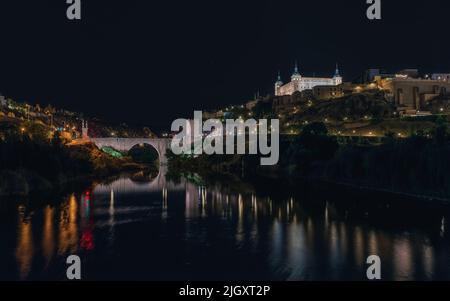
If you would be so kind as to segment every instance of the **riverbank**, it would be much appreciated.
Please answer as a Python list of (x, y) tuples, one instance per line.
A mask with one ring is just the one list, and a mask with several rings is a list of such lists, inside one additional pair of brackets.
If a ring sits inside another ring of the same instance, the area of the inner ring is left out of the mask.
[(281, 141), (280, 146), (280, 160), (276, 166), (261, 166), (259, 156), (244, 155), (212, 156), (202, 155), (194, 158), (169, 155), (169, 169), (195, 172), (208, 178), (210, 174), (219, 173), (232, 174), (239, 177), (250, 180), (255, 177), (264, 177), (296, 183), (304, 180), (339, 185), (350, 186), (356, 189), (385, 192), (410, 197), (419, 198), (423, 200), (444, 203), (450, 201), (450, 182), (446, 179), (450, 178), (450, 139), (447, 133), (447, 123), (440, 125), (434, 133), (427, 134), (418, 132), (408, 138), (400, 138), (389, 136), (382, 141), (372, 141), (356, 137), (348, 137), (344, 138), (329, 135), (326, 127), (321, 123), (305, 126), (301, 134)]
[[(30, 140), (24, 141), (15, 141), (10, 144), (2, 143), (3, 153), (10, 154), (1, 158), (4, 163), (0, 172), (0, 197), (27, 197), (33, 194), (49, 194), (61, 191), (72, 183), (83, 181), (102, 180), (126, 172), (146, 171), (151, 172), (157, 170), (156, 166), (152, 165), (135, 163), (129, 158), (116, 158), (100, 150), (94, 145), (89, 143), (75, 146), (66, 146), (57, 141), (50, 144), (44, 144)], [(15, 147), (17, 151), (13, 153)], [(19, 158), (19, 154), (24, 155)]]
[[(290, 176), (278, 169), (273, 169), (269, 172), (266, 168), (264, 172), (260, 171), (253, 171), (251, 176), (227, 172), (222, 173), (202, 170), (197, 170), (195, 174), (196, 181), (190, 181), (196, 184), (201, 183), (207, 187), (220, 185), (222, 189), (231, 192), (247, 193), (253, 190), (263, 190), (266, 188), (270, 190), (274, 190), (274, 186), (278, 186), (278, 192), (281, 193), (291, 194), (300, 189), (303, 189), (326, 195), (325, 191), (341, 191), (344, 195), (345, 193), (361, 195), (363, 202), (370, 198), (372, 203), (378, 197), (378, 202), (395, 199), (397, 203), (410, 204), (413, 202), (416, 204), (427, 204), (433, 206), (446, 206), (450, 205), (450, 197), (441, 197), (430, 194), (425, 194), (413, 193), (406, 191), (398, 191), (386, 188), (373, 186), (347, 181), (338, 181), (330, 179), (296, 176)], [(187, 170), (180, 174), (189, 180), (194, 176), (186, 176)], [(228, 179), (225, 182), (221, 181), (222, 178)]]
[(154, 170), (148, 166), (133, 163), (131, 164), (125, 164), (113, 173), (108, 174), (103, 172), (83, 175), (78, 175), (70, 178), (65, 176), (59, 182), (53, 182), (38, 174), (23, 169), (17, 170), (6, 170), (0, 172), (0, 198), (5, 197), (27, 197), (33, 194), (37, 194), (44, 195), (62, 191), (71, 186), (78, 183), (88, 183), (94, 181), (104, 181), (116, 178), (124, 173), (141, 172), (151, 172)]

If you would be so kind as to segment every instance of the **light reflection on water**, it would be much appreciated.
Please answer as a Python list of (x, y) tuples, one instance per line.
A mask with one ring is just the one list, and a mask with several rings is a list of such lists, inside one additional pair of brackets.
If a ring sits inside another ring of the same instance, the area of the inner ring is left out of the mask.
[[(199, 187), (185, 180), (173, 184), (160, 175), (151, 182), (135, 182), (128, 178), (122, 178), (110, 184), (101, 184), (83, 192), (71, 194), (62, 203), (28, 211), (25, 205), (17, 206), (17, 220), (11, 219), (0, 224), (0, 231), (5, 234), (14, 229), (0, 249), (2, 266), (8, 267), (0, 271), (0, 280), (25, 279), (65, 279), (65, 257), (77, 253), (84, 261), (85, 279), (146, 280), (346, 280), (365, 280), (365, 259), (374, 253), (382, 258), (382, 276), (388, 280), (448, 280), (450, 276), (450, 247), (442, 214), (431, 217), (431, 227), (410, 225), (406, 228), (394, 225), (386, 225), (382, 217), (375, 224), (348, 215), (354, 214), (337, 201), (311, 200), (296, 195), (280, 200), (254, 193), (228, 193), (224, 187)], [(367, 215), (364, 209), (360, 215)]]
[(21, 279), (26, 278), (31, 269), (31, 265), (34, 253), (34, 249), (32, 235), (32, 225), (31, 220), (24, 217), (24, 209), (21, 207), (19, 207), (19, 218), (20, 222), (18, 223), (17, 238), (18, 236), (17, 242), (16, 257), (19, 270), (19, 274)]

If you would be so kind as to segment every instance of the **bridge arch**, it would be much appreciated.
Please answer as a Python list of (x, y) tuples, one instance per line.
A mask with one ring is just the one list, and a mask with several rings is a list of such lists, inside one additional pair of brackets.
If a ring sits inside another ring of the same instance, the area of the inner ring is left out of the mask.
[[(143, 144), (137, 144), (131, 147), (128, 151), (128, 155), (132, 157), (136, 162), (141, 163), (151, 163), (146, 161), (149, 159), (160, 160), (161, 160), (162, 155), (160, 153), (158, 149), (154, 146), (150, 144), (146, 143), (141, 143)], [(154, 154), (156, 154), (156, 158), (152, 158)]]
[(170, 139), (156, 138), (157, 139), (151, 138), (90, 138), (91, 142), (92, 142), (100, 149), (104, 147), (110, 147), (122, 152), (129, 152), (134, 146), (139, 145), (144, 145), (146, 144), (152, 146), (156, 150), (159, 155), (159, 159), (160, 165), (167, 165), (167, 159), (166, 154), (167, 150), (170, 146)]

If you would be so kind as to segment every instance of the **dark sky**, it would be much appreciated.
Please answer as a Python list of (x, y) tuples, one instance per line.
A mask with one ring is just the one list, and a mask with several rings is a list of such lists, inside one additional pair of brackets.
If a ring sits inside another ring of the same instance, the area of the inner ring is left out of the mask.
[(157, 1), (129, 0), (82, 0), (82, 21), (66, 20), (66, 0), (1, 0), (0, 5), (0, 92), (16, 100), (44, 104), (51, 104), (113, 121), (169, 126), (174, 118), (192, 116), (194, 109), (211, 109), (225, 104), (242, 102), (251, 98), (258, 89), (264, 94), (272, 91), (277, 71), (281, 69), (285, 81), (290, 76), (295, 59), (299, 60), (301, 73), (332, 76), (335, 62), (339, 62), (345, 80), (356, 79), (367, 67), (383, 67), (394, 71), (401, 68), (419, 68), (424, 72), (450, 72), (449, 1), (439, 0), (416, 1), (408, 0), (382, 0), (382, 21), (366, 20), (366, 0), (292, 0), (187, 0)]

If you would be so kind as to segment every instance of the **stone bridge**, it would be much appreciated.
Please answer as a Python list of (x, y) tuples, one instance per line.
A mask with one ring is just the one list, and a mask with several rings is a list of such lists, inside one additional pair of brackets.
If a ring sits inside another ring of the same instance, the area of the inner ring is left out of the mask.
[(157, 138), (156, 139), (150, 138), (89, 138), (98, 148), (109, 147), (121, 152), (127, 152), (135, 146), (140, 145), (150, 145), (158, 152), (160, 165), (166, 165), (167, 163), (166, 152), (168, 148), (170, 148), (171, 139)]

